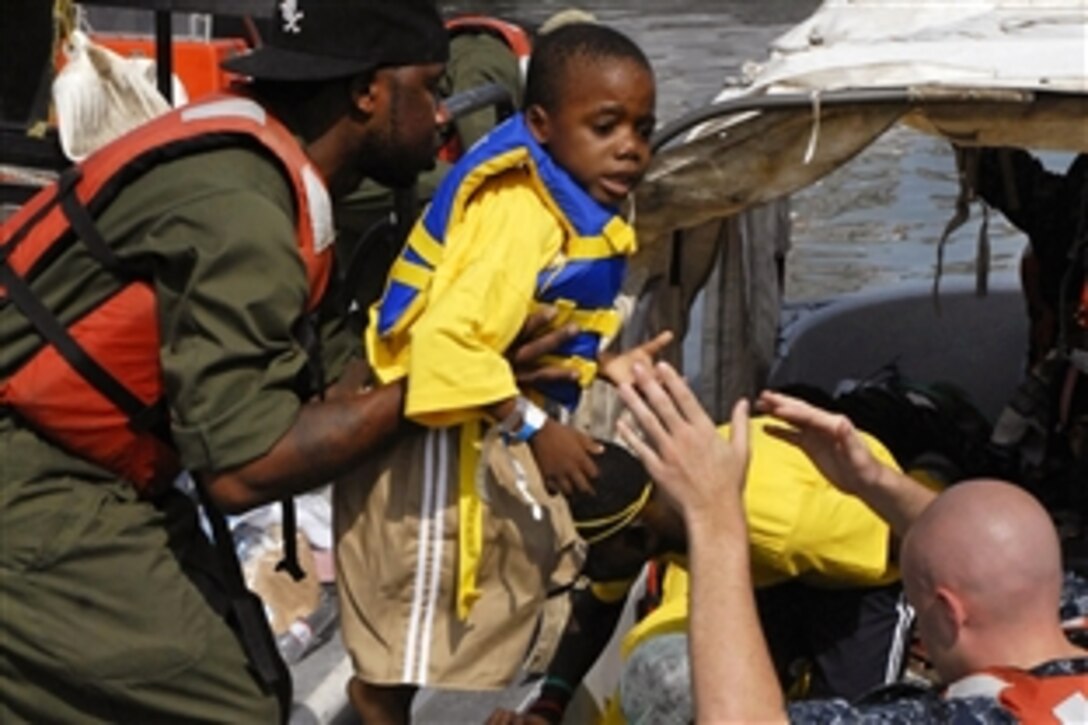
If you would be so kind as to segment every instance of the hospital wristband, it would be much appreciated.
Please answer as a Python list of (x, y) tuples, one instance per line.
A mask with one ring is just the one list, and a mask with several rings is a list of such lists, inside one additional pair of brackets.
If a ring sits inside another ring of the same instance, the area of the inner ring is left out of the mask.
[(548, 417), (545, 411), (523, 396), (517, 396), (515, 411), (502, 422), (499, 427), (503, 438), (507, 444), (528, 441), (546, 425)]

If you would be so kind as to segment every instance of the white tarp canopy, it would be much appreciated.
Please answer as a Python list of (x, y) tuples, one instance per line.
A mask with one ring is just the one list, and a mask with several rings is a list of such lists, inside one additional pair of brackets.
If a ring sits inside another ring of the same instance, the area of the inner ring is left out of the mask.
[(829, 0), (809, 18), (774, 41), (768, 61), (746, 69), (749, 82), (744, 92), (801, 92), (861, 88), (929, 85), (960, 88), (1012, 88), (1087, 93), (1088, 87), (1088, 4), (1085, 0)]
[(788, 196), (837, 169), (897, 124), (939, 136), (967, 150), (957, 156), (966, 170), (971, 147), (1002, 146), (1088, 152), (1088, 0), (1007, 1), (941, 0), (827, 0), (813, 15), (778, 38), (762, 61), (745, 64), (742, 78), (727, 83), (713, 104), (659, 130), (656, 143), (664, 143), (637, 194), (635, 206), (640, 248), (628, 272), (627, 291), (637, 302), (635, 315), (624, 328), (632, 343), (665, 328), (684, 333), (693, 301), (700, 298), (699, 349), (683, 363), (705, 405), (723, 420), (739, 395), (751, 395), (766, 384), (766, 372), (775, 352), (779, 304), (778, 261), (788, 247)]
[(659, 153), (637, 196), (638, 228), (644, 241), (776, 199), (807, 186), (849, 160), (896, 123), (905, 123), (923, 132), (940, 135), (961, 146), (1008, 146), (1088, 152), (1088, 0), (828, 0), (809, 18), (774, 41), (768, 59), (746, 64), (743, 78), (723, 90), (712, 105), (696, 115), (703, 121), (687, 126), (684, 141)]

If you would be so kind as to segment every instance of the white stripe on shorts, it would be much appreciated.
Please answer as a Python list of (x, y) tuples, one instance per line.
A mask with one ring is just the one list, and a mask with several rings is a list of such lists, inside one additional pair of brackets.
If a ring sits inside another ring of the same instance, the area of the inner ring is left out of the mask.
[(402, 673), (402, 682), (412, 683), (416, 665), (417, 651), (419, 647), (419, 629), (423, 606), (425, 575), (429, 529), (428, 522), (433, 513), (434, 503), (431, 483), (433, 476), (435, 437), (437, 431), (431, 430), (426, 433), (424, 449), (422, 496), (421, 508), (419, 516), (419, 540), (417, 544), (417, 559), (412, 601), (410, 610), (406, 640), (404, 663)]

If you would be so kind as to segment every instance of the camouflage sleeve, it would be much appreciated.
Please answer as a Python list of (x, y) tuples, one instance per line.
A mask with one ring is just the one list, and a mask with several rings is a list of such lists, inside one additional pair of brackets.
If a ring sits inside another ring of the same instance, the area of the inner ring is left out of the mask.
[(1065, 575), (1062, 588), (1060, 602), (1060, 614), (1063, 621), (1073, 620), (1088, 617), (1088, 579), (1074, 572), (1068, 571)]
[(942, 699), (934, 693), (925, 693), (914, 696), (900, 698), (885, 702), (855, 705), (843, 699), (811, 700), (792, 703), (788, 707), (789, 723), (808, 725), (838, 725), (848, 723), (862, 725), (909, 725), (915, 723), (954, 723), (958, 725), (990, 725), (1016, 722), (1014, 718), (991, 698), (981, 697)]

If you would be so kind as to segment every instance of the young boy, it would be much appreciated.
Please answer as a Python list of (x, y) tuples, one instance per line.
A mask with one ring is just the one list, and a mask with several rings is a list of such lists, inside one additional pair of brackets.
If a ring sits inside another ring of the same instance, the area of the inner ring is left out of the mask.
[[(574, 408), (582, 387), (596, 376), (601, 339), (613, 335), (618, 324), (612, 306), (635, 243), (633, 230), (617, 212), (649, 165), (655, 98), (654, 78), (646, 56), (624, 35), (599, 25), (574, 24), (543, 37), (534, 50), (526, 83), (524, 110), (476, 144), (443, 181), (392, 270), (384, 296), (372, 309), (366, 340), (369, 360), (382, 383), (407, 376), (405, 415), (428, 428), (405, 436), (387, 455), (336, 486), (337, 561), (344, 640), (356, 667), (350, 695), (365, 722), (406, 721), (415, 689), (423, 685), (475, 689), (507, 685), (528, 651), (548, 586), (562, 566), (576, 572), (578, 541), (562, 503), (545, 491), (591, 490), (593, 440), (548, 415), (545, 406)], [(552, 363), (570, 369), (570, 379), (520, 392), (503, 353), (530, 311), (543, 302), (559, 309), (555, 325), (576, 324), (581, 331)], [(626, 358), (621, 356), (601, 371), (607, 378), (622, 377)], [(635, 354), (652, 355), (668, 338), (638, 348)]]
[[(897, 571), (890, 559), (890, 527), (859, 500), (836, 489), (800, 450), (766, 432), (767, 418), (756, 418), (750, 431), (751, 463), (745, 498), (753, 573), (762, 617), (775, 664), (784, 682), (795, 679), (789, 666), (798, 660), (812, 662), (812, 694), (830, 692), (851, 698), (898, 675), (897, 644), (902, 644)], [(589, 546), (583, 573), (590, 585), (572, 592), (572, 613), (538, 699), (528, 708), (537, 722), (560, 722), (571, 695), (612, 637), (629, 592), (647, 561), (652, 563), (644, 597), (636, 609), (636, 624), (623, 638), (624, 681), (641, 676), (639, 652), (653, 652), (654, 680), (638, 687), (629, 704), (642, 715), (630, 722), (692, 722), (685, 635), (688, 615), (687, 537), (681, 516), (651, 482), (641, 462), (621, 447), (609, 444), (595, 459), (600, 473), (597, 496), (570, 496), (570, 509), (577, 532)], [(875, 458), (894, 467), (892, 455), (874, 438), (864, 437)], [(620, 722), (617, 697), (612, 699), (606, 722)], [(488, 725), (510, 721), (497, 713)], [(727, 439), (730, 425), (719, 427)]]

